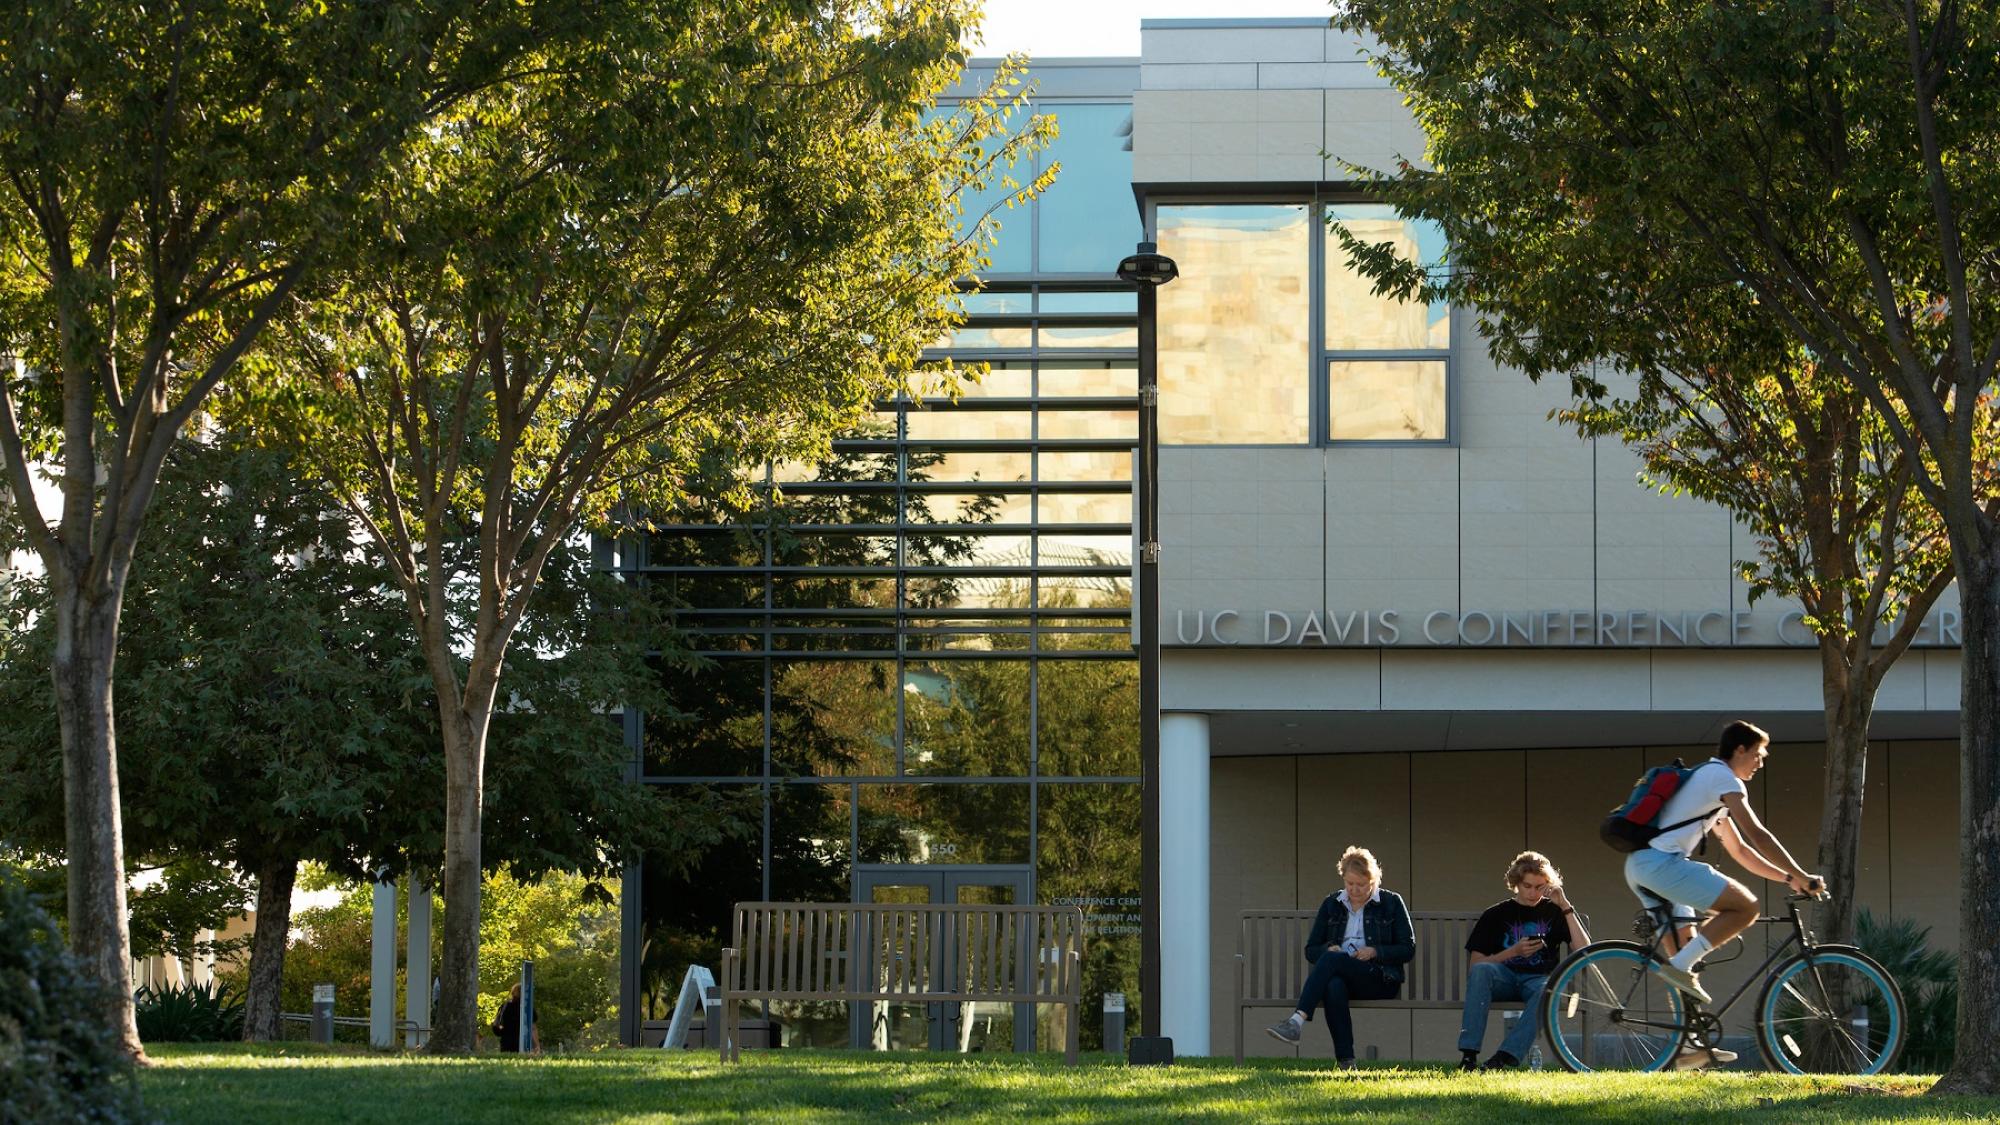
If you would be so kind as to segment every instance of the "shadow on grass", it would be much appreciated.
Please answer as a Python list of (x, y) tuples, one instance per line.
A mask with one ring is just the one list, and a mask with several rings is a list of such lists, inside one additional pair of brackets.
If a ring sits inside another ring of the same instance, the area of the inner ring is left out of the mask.
[[(788, 1052), (747, 1056), (743, 1064), (724, 1067), (709, 1056), (623, 1050), (577, 1057), (430, 1059), (344, 1052), (305, 1055), (239, 1051), (175, 1052), (142, 1079), (149, 1104), (170, 1121), (498, 1121), (594, 1122), (667, 1118), (698, 1122), (772, 1118), (871, 1122), (950, 1119), (1085, 1121), (1332, 1121), (1393, 1118), (1438, 1123), (1505, 1121), (1646, 1123), (1758, 1115), (1772, 1121), (1907, 1121), (2000, 1118), (2000, 1099), (1937, 1100), (1910, 1096), (1842, 1093), (1839, 1080), (1814, 1081), (1752, 1075), (1575, 1076), (1549, 1073), (1462, 1077), (1438, 1067), (1372, 1068), (1350, 1073), (1295, 1063), (1239, 1067), (1225, 1063), (1137, 1069), (1103, 1058), (1071, 1069), (1048, 1057), (971, 1059), (836, 1052)], [(1760, 1115), (1759, 1098), (1773, 1101)]]

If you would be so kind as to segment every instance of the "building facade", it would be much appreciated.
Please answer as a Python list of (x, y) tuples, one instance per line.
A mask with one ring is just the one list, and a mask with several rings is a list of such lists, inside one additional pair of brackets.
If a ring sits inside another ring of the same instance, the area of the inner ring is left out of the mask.
[[(1160, 290), (1163, 1019), (1182, 1055), (1227, 1052), (1238, 915), (1248, 908), (1312, 908), (1339, 882), (1333, 861), (1348, 843), (1371, 847), (1415, 910), (1478, 910), (1503, 896), (1501, 869), (1524, 846), (1552, 855), (1600, 932), (1621, 932), (1635, 907), (1594, 824), (1648, 763), (1707, 754), (1725, 721), (1748, 716), (1780, 739), (1751, 798), (1802, 857), (1814, 851), (1823, 778), (1818, 661), (1794, 606), (1750, 600), (1733, 567), (1752, 545), (1723, 510), (1648, 488), (1633, 454), (1614, 441), (1581, 439), (1548, 417), (1568, 396), (1494, 364), (1464, 310), (1377, 298), (1349, 267), (1334, 228), (1440, 261), (1441, 239), (1355, 191), (1350, 169), (1421, 160), (1422, 135), (1354, 39), (1315, 20), (1145, 21), (1141, 58), (1038, 61), (1037, 111), (1057, 116), (1057, 183), (1031, 207), (1010, 210), (968, 323), (939, 353), (992, 366), (955, 401), (921, 395), (887, 403), (822, 466), (771, 466), (757, 511), (699, 514), (617, 551), (616, 567), (674, 587), (707, 667), (684, 673), (683, 714), (626, 719), (644, 784), (706, 785), (754, 804), (762, 835), (681, 865), (653, 856), (627, 884), (627, 1037), (666, 1014), (687, 963), (710, 963), (733, 900), (1075, 901), (1088, 914), (1088, 989), (1136, 994), (1140, 881), (1137, 692), (1131, 613), (1136, 304), (1111, 271), (1143, 236), (1179, 262), (1181, 278)], [(1918, 918), (1946, 948), (1956, 941), (1957, 616), (1947, 603), (1882, 688), (1870, 764), (1862, 901), (1877, 912)], [(1021, 1049), (1052, 1032), (1018, 1013), (828, 1010), (775, 1012), (790, 1043)], [(1457, 1025), (1454, 1013), (1364, 1012), (1359, 1039), (1385, 1057), (1445, 1057)]]

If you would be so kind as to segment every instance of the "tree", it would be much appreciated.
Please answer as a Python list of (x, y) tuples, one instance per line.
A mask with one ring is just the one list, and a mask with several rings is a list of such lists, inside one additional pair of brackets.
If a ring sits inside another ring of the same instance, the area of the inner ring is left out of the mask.
[[(69, 942), (99, 981), (128, 1051), (143, 1053), (133, 1023), (112, 683), (122, 601), (135, 548), (166, 456), (212, 391), (233, 373), (287, 299), (328, 257), (385, 156), (468, 91), (495, 82), (529, 46), (590, 31), (599, 6), (490, 0), (422, 0), (394, 5), (274, 5), (237, 0), (175, 5), (98, 0), (80, 4), (14, 4), (0, 19), (0, 181), (0, 351), (17, 361), (0, 380), (0, 465), (13, 510), (52, 584), (55, 643), (51, 666), (65, 767)], [(62, 510), (52, 523), (35, 505), (32, 474), (44, 462), (59, 472)]]
[[(682, 478), (720, 444), (755, 457), (811, 452), (895, 385), (955, 319), (954, 281), (974, 269), (988, 227), (963, 240), (954, 234), (954, 204), (1043, 131), (1008, 137), (1002, 110), (1019, 99), (978, 99), (954, 117), (923, 115), (960, 68), (963, 0), (839, 0), (809, 7), (772, 0), (712, 0), (654, 7), (589, 41), (539, 55), (532, 75), (471, 100), (441, 123), (367, 216), (369, 246), (335, 294), (300, 306), (281, 362), (318, 374), (321, 393), (275, 404), (360, 519), (404, 594), (437, 695), (446, 769), (444, 994), (432, 1050), (467, 1050), (473, 1043), (486, 742), (507, 654), (550, 556), (582, 528), (604, 524), (617, 509), (660, 510), (683, 492)], [(477, 592), (472, 614), (455, 618), (449, 596), (460, 585)], [(477, 549), (452, 560), (446, 546), (460, 536)]]
[[(1754, 601), (1769, 592), (1798, 599), (1821, 661), (1827, 764), (1817, 868), (1832, 896), (1816, 921), (1827, 940), (1852, 940), (1869, 726), (1879, 684), (1910, 645), (1953, 577), (1942, 524), (1914, 487), (1907, 457), (1866, 401), (1843, 378), (1814, 362), (1710, 263), (1660, 252), (1669, 234), (1649, 215), (1571, 192), (1547, 193), (1524, 180), (1486, 175), (1479, 157), (1449, 163), (1440, 144), (1438, 169), (1364, 175), (1371, 189), (1411, 216), (1435, 222), (1451, 242), (1451, 264), (1444, 268), (1410, 259), (1394, 242), (1370, 242), (1365, 231), (1336, 227), (1353, 264), (1385, 290), (1473, 307), (1491, 354), (1535, 378), (1567, 378), (1575, 401), (1559, 415), (1585, 435), (1617, 437), (1638, 451), (1653, 486), (1720, 504), (1756, 536), (1757, 556), (1737, 564)], [(1992, 419), (1982, 417), (1989, 449)]]
[[(1684, 3), (1643, 6), (1383, 3), (1365, 0), (1345, 8), (1339, 22), (1379, 37), (1382, 66), (1405, 94), (1429, 138), (1432, 162), (1497, 205), (1477, 219), (1513, 233), (1512, 254), (1487, 261), (1492, 285), (1510, 268), (1542, 276), (1570, 270), (1616, 288), (1634, 270), (1681, 288), (1679, 307), (1719, 311), (1717, 348), (1745, 347), (1752, 363), (1719, 368), (1776, 380), (1779, 394), (1813, 397), (1783, 382), (1807, 367), (1867, 403), (1899, 456), (1870, 470), (1891, 480), (1901, 472), (1942, 521), (1963, 610), (1961, 927), (1962, 997), (1956, 1058), (1939, 1091), (1988, 1093), (2000, 1088), (2000, 751), (2000, 519), (1987, 440), (1989, 399), (2000, 354), (2000, 167), (1989, 156), (2000, 121), (2000, 15), (1990, 3), (1871, 5), (1799, 1), (1754, 7)], [(1593, 245), (1577, 228), (1601, 222), (1645, 234), (1637, 254), (1615, 261), (1570, 250)]]
[[(313, 862), (350, 880), (438, 869), (442, 836), (434, 703), (400, 595), (356, 542), (357, 529), (329, 491), (301, 477), (285, 455), (226, 433), (179, 446), (169, 457), (156, 503), (157, 529), (137, 549), (119, 650), (118, 690), (131, 706), (123, 727), (126, 815), (134, 864), (164, 867), (164, 878), (130, 899), (135, 955), (194, 956), (198, 933), (239, 914), (253, 883), (257, 919), (246, 977), (246, 1038), (276, 1039), (293, 886), (300, 863)], [(531, 881), (556, 870), (610, 876), (623, 847), (705, 842), (730, 829), (729, 816), (702, 789), (675, 793), (672, 808), (627, 783), (622, 728), (595, 709), (608, 699), (646, 705), (660, 689), (647, 652), (664, 641), (648, 592), (593, 574), (583, 551), (568, 547), (553, 560), (545, 594), (524, 624), (510, 707), (497, 719), (489, 861)], [(57, 739), (40, 672), (52, 643), (46, 584), (29, 579), (0, 604), (22, 628), (19, 651), (0, 652), (0, 711), (29, 718), (0, 729), (0, 819), (13, 843), (59, 858), (64, 840), (57, 765), (45, 751)]]
[[(225, 433), (178, 445), (167, 457), (154, 503), (156, 528), (135, 550), (119, 642), (116, 687), (125, 702), (122, 803), (131, 865), (163, 868), (163, 878), (129, 900), (134, 955), (193, 956), (198, 932), (238, 915), (253, 885), (257, 912), (246, 998), (246, 1037), (270, 1040), (278, 1035), (278, 995), (294, 876), (300, 861), (313, 860), (358, 877), (389, 857), (395, 864), (436, 818), (429, 808), (427, 682), (406, 638), (407, 616), (381, 573), (354, 544), (354, 525), (327, 492), (303, 480), (284, 456)], [(47, 581), (29, 578), (13, 593), (8, 614), (24, 625), (22, 650), (0, 661), (0, 708), (27, 718), (0, 731), (1, 814), (16, 841), (55, 857), (65, 856), (65, 809), (47, 796), (60, 791), (59, 764), (46, 750), (58, 737), (42, 671), (56, 642)]]

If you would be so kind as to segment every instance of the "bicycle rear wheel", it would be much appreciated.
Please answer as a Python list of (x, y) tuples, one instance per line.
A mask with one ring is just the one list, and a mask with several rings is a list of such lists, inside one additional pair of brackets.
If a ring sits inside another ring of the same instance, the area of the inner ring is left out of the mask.
[(1673, 1057), (1686, 1026), (1681, 994), (1649, 968), (1655, 960), (1650, 950), (1631, 941), (1600, 941), (1575, 952), (1558, 966), (1545, 989), (1539, 1017), (1557, 1062), (1572, 1072), (1607, 1070), (1656, 1071), (1665, 1068)]
[(1797, 1074), (1830, 1073), (1866, 1075), (1882, 1072), (1893, 1064), (1907, 1036), (1907, 1017), (1899, 988), (1888, 970), (1853, 946), (1825, 945), (1815, 948), (1809, 959), (1803, 952), (1779, 965), (1767, 978), (1757, 1005), (1758, 1040), (1768, 1066)]

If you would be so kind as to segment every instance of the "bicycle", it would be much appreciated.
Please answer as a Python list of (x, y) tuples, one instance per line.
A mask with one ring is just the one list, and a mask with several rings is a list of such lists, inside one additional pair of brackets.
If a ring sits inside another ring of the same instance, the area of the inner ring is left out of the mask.
[(1754, 1016), (1760, 1053), (1771, 1068), (1797, 1074), (1825, 1073), (1876, 1074), (1891, 1066), (1903, 1046), (1908, 1024), (1902, 994), (1890, 972), (1859, 949), (1846, 945), (1816, 943), (1798, 905), (1814, 896), (1790, 894), (1787, 916), (1760, 915), (1757, 925), (1790, 924), (1791, 932), (1737, 990), (1712, 1011), (1701, 1007), (1650, 968), (1666, 960), (1661, 944), (1673, 922), (1670, 904), (1641, 910), (1637, 936), (1651, 943), (1615, 939), (1595, 942), (1575, 951), (1555, 968), (1537, 1014), (1557, 1062), (1572, 1072), (1618, 1069), (1654, 1072), (1667, 1067), (1683, 1044), (1699, 1049), (1720, 1046), (1723, 1018), (1762, 976)]

